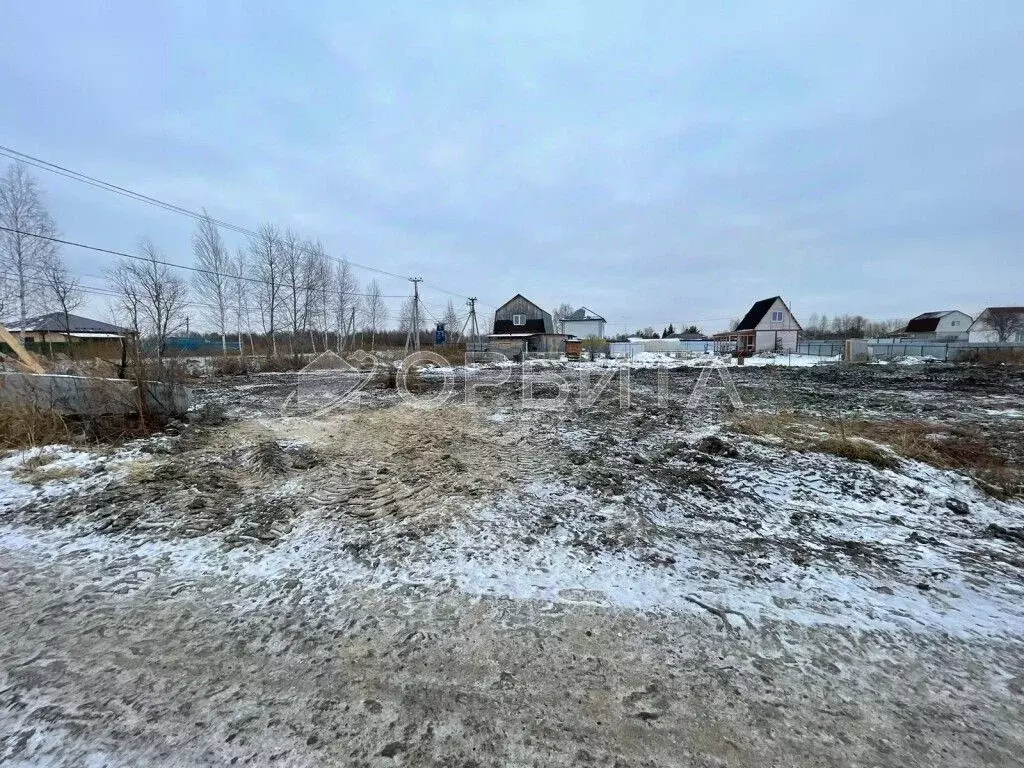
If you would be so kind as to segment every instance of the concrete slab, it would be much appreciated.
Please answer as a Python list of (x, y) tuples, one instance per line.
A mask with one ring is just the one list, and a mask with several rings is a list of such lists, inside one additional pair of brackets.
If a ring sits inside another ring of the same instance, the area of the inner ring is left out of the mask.
[[(51, 409), (63, 415), (89, 416), (130, 415), (138, 412), (140, 401), (136, 381), (117, 379), (49, 374), (32, 374), (9, 372), (0, 374), (0, 403), (31, 404), (43, 409)], [(167, 418), (185, 416), (189, 405), (188, 390), (182, 385), (148, 381), (143, 383), (149, 413)]]

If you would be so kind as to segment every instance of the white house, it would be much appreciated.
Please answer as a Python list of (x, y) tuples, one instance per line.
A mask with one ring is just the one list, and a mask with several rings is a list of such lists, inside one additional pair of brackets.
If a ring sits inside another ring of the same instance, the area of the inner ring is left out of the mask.
[(735, 344), (736, 351), (742, 354), (750, 354), (767, 351), (792, 352), (796, 350), (799, 333), (802, 328), (781, 297), (777, 296), (755, 302), (751, 308), (732, 331), (716, 334), (715, 339), (718, 343)]
[(969, 327), (968, 332), (968, 341), (972, 343), (990, 343), (1001, 342), (1024, 343), (1024, 307), (990, 307), (985, 309)]
[(973, 322), (973, 318), (965, 313), (955, 310), (946, 310), (923, 313), (911, 319), (908, 323), (904, 333), (906, 337), (943, 340), (966, 340), (968, 336), (968, 330)]
[(606, 319), (584, 307), (581, 307), (565, 318), (559, 321), (560, 331), (565, 334), (575, 336), (582, 339), (593, 338), (604, 338)]

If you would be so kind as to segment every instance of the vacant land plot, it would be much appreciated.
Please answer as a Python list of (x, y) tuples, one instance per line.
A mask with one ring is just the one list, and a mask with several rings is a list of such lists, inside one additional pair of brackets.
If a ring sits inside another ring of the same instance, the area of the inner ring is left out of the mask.
[[(14, 765), (577, 765), (618, 766), (1021, 765), (1024, 747), (1024, 510), (1019, 479), (1024, 453), (1024, 380), (1010, 367), (835, 366), (730, 369), (743, 407), (734, 411), (720, 389), (686, 406), (700, 369), (630, 369), (628, 405), (614, 381), (595, 397), (578, 387), (580, 369), (596, 384), (596, 368), (461, 369), (418, 376), (413, 401), (380, 380), (332, 406), (353, 385), (342, 376), (269, 374), (207, 381), (196, 392), (196, 419), (159, 436), (100, 450), (62, 445), (8, 454), (0, 463), (0, 761)], [(523, 401), (523, 391), (549, 399), (555, 374), (569, 378), (571, 393), (562, 403)]]

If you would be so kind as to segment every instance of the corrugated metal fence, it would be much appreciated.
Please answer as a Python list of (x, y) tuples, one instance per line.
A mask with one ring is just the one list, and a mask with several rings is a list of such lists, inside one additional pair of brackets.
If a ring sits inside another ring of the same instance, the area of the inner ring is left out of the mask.
[(1016, 353), (1024, 356), (1024, 343), (977, 343), (961, 342), (915, 341), (896, 339), (865, 339), (863, 340), (850, 340), (848, 358), (853, 360), (862, 359), (894, 360), (909, 358), (924, 358), (942, 361), (957, 362), (980, 358), (984, 358), (985, 354)]
[[(890, 360), (908, 358), (925, 358), (952, 362), (969, 360), (986, 352), (1017, 351), (1024, 355), (1024, 343), (979, 343), (897, 339), (850, 339), (851, 349), (850, 357), (854, 359), (869, 359)], [(796, 350), (798, 354), (828, 357), (844, 355), (847, 342), (834, 340), (806, 340), (798, 343)]]
[(828, 340), (807, 340), (798, 342), (796, 349), (796, 354), (827, 357), (833, 357), (843, 354), (844, 345), (844, 341)]
[(1024, 344), (1016, 343), (921, 342), (903, 341), (873, 340), (868, 345), (870, 357), (877, 359), (890, 359), (912, 357), (932, 358), (943, 361), (958, 361), (969, 360), (972, 356), (988, 352), (1017, 351), (1024, 355)]

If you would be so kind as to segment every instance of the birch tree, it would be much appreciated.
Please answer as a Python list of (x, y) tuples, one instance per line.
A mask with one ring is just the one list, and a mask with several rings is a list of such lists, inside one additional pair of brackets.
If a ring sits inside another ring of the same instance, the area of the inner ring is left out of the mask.
[(363, 318), (365, 325), (371, 334), (371, 350), (374, 350), (375, 337), (376, 333), (387, 320), (388, 312), (378, 280), (374, 279), (368, 284), (363, 304)]
[(291, 330), (290, 339), (290, 348), (293, 359), (298, 353), (296, 345), (307, 319), (306, 304), (307, 297), (308, 257), (304, 244), (296, 233), (287, 229), (281, 238), (280, 254), (281, 258), (281, 274), (284, 291), (284, 313)]
[(14, 305), (14, 298), (16, 294), (13, 288), (12, 282), (0, 271), (0, 318), (4, 318), (8, 316), (10, 308)]
[[(423, 327), (423, 321), (422, 314), (417, 315), (414, 297), (407, 297), (403, 302), (399, 311), (399, 330), (407, 333), (414, 330), (414, 333), (419, 333)], [(414, 324), (420, 327), (413, 329)]]
[(226, 339), (229, 304), (231, 257), (224, 243), (219, 230), (204, 210), (203, 214), (192, 237), (192, 242), (195, 265), (201, 271), (193, 272), (192, 285), (195, 295), (204, 306), (201, 307), (203, 313), (217, 328), (221, 337), (223, 354), (227, 353)]
[(305, 276), (306, 289), (305, 310), (311, 341), (313, 343), (314, 330), (322, 336), (325, 352), (327, 347), (329, 293), (332, 274), (329, 257), (322, 243), (318, 240), (307, 242), (304, 247), (306, 253)]
[(250, 265), (258, 281), (256, 293), (256, 303), (260, 313), (263, 329), (269, 336), (271, 341), (271, 355), (277, 357), (276, 334), (276, 320), (283, 296), (283, 287), (282, 282), (283, 272), (280, 235), (276, 228), (269, 224), (260, 226), (256, 237), (250, 242), (249, 251)]
[(25, 342), (25, 326), (28, 315), (38, 304), (41, 292), (41, 269), (57, 250), (53, 242), (33, 235), (56, 237), (56, 225), (43, 204), (35, 180), (21, 163), (12, 163), (0, 181), (0, 226), (5, 227), (0, 232), (0, 267), (10, 282), (20, 321), (20, 342)]
[(250, 297), (254, 285), (248, 277), (249, 267), (246, 251), (240, 247), (230, 262), (228, 269), (229, 281), (228, 305), (236, 330), (240, 357), (244, 357), (244, 344), (243, 329), (249, 333), (250, 345), (253, 349), (250, 319)]
[(445, 327), (446, 339), (446, 343), (454, 343), (459, 332), (459, 317), (455, 307), (453, 301), (449, 299), (441, 319)]
[(344, 349), (346, 330), (349, 326), (350, 320), (354, 310), (358, 312), (360, 297), (357, 295), (359, 291), (359, 283), (354, 274), (351, 265), (343, 258), (335, 267), (333, 280), (331, 286), (331, 310), (337, 335), (337, 347), (339, 355)]

